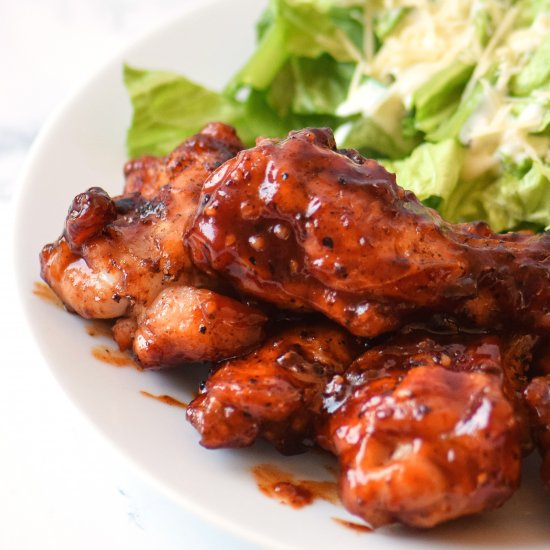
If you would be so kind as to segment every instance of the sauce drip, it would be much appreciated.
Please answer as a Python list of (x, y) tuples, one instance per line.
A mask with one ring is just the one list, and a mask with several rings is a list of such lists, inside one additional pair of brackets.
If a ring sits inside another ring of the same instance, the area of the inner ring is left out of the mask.
[(275, 499), (282, 503), (298, 509), (311, 504), (318, 499), (325, 500), (334, 504), (339, 502), (336, 487), (336, 483), (332, 481), (326, 481), (306, 480), (296, 479), (294, 475), (284, 471), (273, 465), (267, 464), (261, 464), (254, 467), (252, 471), (260, 490), (267, 496)]
[(37, 296), (45, 301), (50, 303), (60, 308), (64, 308), (64, 306), (60, 299), (57, 296), (48, 285), (42, 282), (35, 282), (33, 286), (33, 294)]
[(130, 366), (142, 372), (143, 369), (138, 365), (135, 362), (127, 353), (121, 352), (117, 349), (116, 349), (103, 345), (92, 348), (92, 355), (100, 361), (118, 367), (123, 367)]
[(168, 395), (155, 395), (148, 392), (144, 390), (140, 390), (140, 393), (145, 396), (159, 401), (168, 405), (182, 408), (186, 408), (188, 404), (184, 402), (178, 400)]
[(112, 323), (107, 321), (95, 320), (86, 324), (86, 331), (89, 336), (93, 337), (104, 336), (112, 338)]
[(341, 518), (332, 517), (331, 519), (335, 522), (347, 528), (354, 530), (354, 531), (363, 533), (368, 532), (372, 532), (373, 530), (372, 528), (365, 524), (353, 522), (351, 521), (345, 520)]

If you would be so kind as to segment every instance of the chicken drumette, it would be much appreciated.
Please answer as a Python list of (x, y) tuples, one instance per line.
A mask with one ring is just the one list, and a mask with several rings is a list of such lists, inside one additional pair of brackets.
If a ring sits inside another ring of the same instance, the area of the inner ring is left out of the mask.
[(449, 312), (470, 324), (494, 329), (507, 323), (531, 331), (548, 332), (550, 328), (550, 235), (493, 234), (485, 224), (448, 224), (434, 211), (422, 205), (415, 196), (396, 185), (395, 178), (374, 161), (365, 159), (353, 151), (337, 151), (331, 130), (326, 129), (307, 129), (292, 133), (284, 140), (260, 139), (256, 148), (241, 152), (212, 175), (203, 187), (200, 211), (187, 236), (195, 264), (209, 273), (221, 274), (243, 291), (284, 308), (299, 308), (320, 311), (357, 335), (371, 337), (398, 328), (413, 319), (427, 318), (435, 312)]
[(353, 363), (344, 376), (334, 376), (325, 393), (325, 424), (318, 431), (318, 442), (338, 456), (341, 468), (340, 493), (345, 506), (375, 527), (396, 521), (419, 527), (429, 527), (450, 519), (500, 506), (517, 489), (520, 479), (521, 449), (529, 447), (529, 434), (521, 393), (526, 381), (525, 374), (534, 340), (531, 336), (516, 337), (506, 344), (498, 337), (462, 334), (445, 335), (415, 331), (394, 337), (387, 342), (368, 351)]
[(201, 434), (201, 444), (209, 448), (250, 446), (258, 436), (268, 440), (283, 453), (289, 454), (301, 451), (306, 444), (311, 445), (314, 438), (314, 424), (322, 409), (322, 395), (327, 382), (334, 374), (341, 373), (359, 353), (361, 347), (358, 341), (338, 326), (327, 323), (305, 322), (281, 331), (249, 355), (223, 363), (207, 380), (199, 396), (190, 403), (187, 409), (187, 418)]
[[(69, 309), (86, 318), (119, 319), (114, 328), (114, 335), (122, 349), (133, 345), (135, 353), (144, 366), (154, 367), (187, 361), (218, 360), (247, 351), (261, 340), (265, 316), (257, 309), (212, 292), (220, 287), (219, 281), (205, 276), (194, 267), (183, 241), (183, 236), (196, 211), (202, 184), (209, 174), (244, 147), (231, 127), (221, 124), (210, 124), (200, 133), (187, 140), (166, 158), (145, 157), (128, 163), (125, 168), (126, 180), (125, 195), (113, 198), (100, 188), (92, 188), (75, 198), (67, 216), (64, 233), (57, 241), (44, 247), (41, 253), (42, 276)], [(210, 327), (225, 334), (213, 339)], [(164, 327), (159, 327), (157, 320), (162, 314)]]

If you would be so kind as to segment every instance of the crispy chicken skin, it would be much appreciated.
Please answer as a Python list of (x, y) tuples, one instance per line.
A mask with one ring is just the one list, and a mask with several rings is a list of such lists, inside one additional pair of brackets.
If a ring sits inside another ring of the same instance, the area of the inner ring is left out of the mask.
[(550, 374), (534, 378), (525, 390), (525, 398), (529, 407), (531, 415), (533, 434), (537, 442), (542, 457), (541, 474), (542, 479), (546, 487), (550, 490)]
[[(196, 211), (202, 185), (207, 176), (224, 162), (235, 155), (243, 146), (231, 127), (221, 124), (210, 124), (200, 133), (190, 138), (165, 158), (148, 157), (128, 163), (125, 168), (126, 194), (113, 198), (100, 188), (91, 188), (74, 199), (68, 214), (63, 235), (55, 242), (44, 247), (40, 256), (43, 277), (69, 309), (86, 318), (121, 318), (115, 326), (114, 335), (122, 349), (129, 348), (134, 342), (136, 355), (148, 366), (171, 365), (188, 359), (199, 360), (198, 350), (206, 350), (205, 337), (199, 330), (205, 321), (194, 309), (188, 320), (183, 320), (183, 310), (176, 304), (167, 304), (168, 300), (183, 295), (189, 302), (204, 297), (199, 290), (189, 290), (188, 286), (218, 288), (219, 283), (195, 269), (183, 241), (183, 236)], [(211, 291), (208, 295), (209, 302), (217, 305), (217, 326), (219, 330), (231, 328), (231, 332), (218, 338), (219, 346), (209, 351), (205, 359), (230, 357), (258, 343), (262, 333), (259, 329), (263, 316), (255, 309), (223, 296), (215, 297)], [(167, 331), (162, 331), (158, 321), (159, 308), (163, 309)], [(248, 311), (251, 320), (237, 329), (236, 320), (245, 318)], [(184, 335), (189, 338), (184, 344), (170, 340), (171, 333), (176, 339)], [(169, 290), (183, 285), (187, 290)], [(139, 326), (144, 316), (145, 326)], [(137, 333), (139, 342), (133, 339)]]
[[(508, 368), (519, 370), (519, 366), (506, 363), (518, 361), (522, 355), (517, 351), (507, 352), (502, 341), (495, 337), (466, 335), (448, 336), (416, 332), (400, 335), (387, 343), (369, 350), (352, 364), (344, 376), (337, 376), (329, 383), (325, 396), (325, 424), (318, 430), (318, 442), (338, 456), (341, 468), (339, 487), (343, 504), (353, 513), (361, 517), (374, 527), (397, 521), (416, 527), (430, 527), (451, 519), (500, 506), (519, 486), (523, 421), (517, 405), (515, 376), (505, 373)], [(526, 336), (521, 347), (527, 356), (534, 342)]]
[(241, 152), (212, 175), (203, 187), (200, 211), (187, 236), (195, 264), (209, 273), (220, 273), (243, 291), (284, 308), (300, 308), (320, 311), (357, 335), (372, 337), (437, 312), (452, 312), (471, 324), (494, 329), (508, 321), (529, 331), (549, 332), (550, 326), (549, 297), (550, 287), (550, 235), (494, 234), (483, 224), (451, 224), (444, 222), (436, 212), (422, 205), (413, 194), (396, 185), (395, 178), (374, 161), (365, 159), (353, 151), (337, 151), (330, 129), (306, 129), (291, 133), (283, 140), (260, 139), (255, 148)]
[(147, 199), (153, 199), (162, 187), (168, 184), (176, 188), (190, 189), (190, 200), (186, 205), (185, 213), (192, 210), (196, 207), (198, 194), (206, 177), (239, 151), (244, 148), (234, 129), (230, 126), (220, 123), (210, 123), (201, 132), (187, 139), (166, 157), (145, 156), (140, 158), (128, 161), (124, 168), (125, 181), (124, 194), (138, 193)]
[(359, 352), (361, 348), (357, 340), (336, 325), (310, 322), (287, 328), (268, 340), (258, 349), (249, 355), (223, 363), (207, 380), (200, 395), (191, 402), (187, 409), (187, 418), (201, 435), (201, 445), (210, 448), (250, 446), (259, 436), (269, 441), (285, 455), (303, 451), (306, 443), (312, 444), (314, 423), (322, 408), (322, 394), (328, 380), (336, 373), (342, 373)]

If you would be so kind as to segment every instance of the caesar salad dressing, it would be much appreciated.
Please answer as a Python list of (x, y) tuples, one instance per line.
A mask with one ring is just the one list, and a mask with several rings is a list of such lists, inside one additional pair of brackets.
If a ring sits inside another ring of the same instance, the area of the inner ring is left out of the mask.
[(471, 21), (471, 14), (478, 2), (474, 0), (450, 0), (443, 2), (433, 2), (429, 0), (419, 1), (411, 3), (417, 8), (410, 11), (387, 39), (377, 53), (369, 69), (370, 74), (379, 81), (395, 80), (388, 90), (388, 94), (397, 94), (408, 109), (411, 105), (414, 92), (433, 75), (460, 59), (464, 61), (474, 61), (482, 53), (475, 27)]
[(541, 126), (548, 109), (548, 97), (531, 98), (525, 107), (521, 98), (509, 97), (509, 81), (520, 71), (544, 38), (550, 35), (550, 14), (539, 14), (531, 26), (510, 32), (496, 49), (490, 60), (490, 64), (498, 63), (498, 77), (494, 86), (483, 79), (478, 80), (483, 89), (483, 96), (479, 104), (463, 126), (459, 135), (460, 141), (468, 147), (463, 166), (461, 177), (467, 180), (472, 180), (491, 170), (497, 170), (503, 157), (516, 164), (520, 164), (527, 158), (542, 159), (549, 158), (550, 140), (547, 136), (533, 135)]
[[(411, 108), (415, 91), (434, 75), (459, 60), (466, 62), (474, 62), (482, 55), (482, 47), (472, 20), (479, 9), (488, 9), (487, 4), (491, 4), (491, 15), (496, 23), (504, 16), (502, 6), (493, 6), (491, 2), (453, 0), (435, 3), (429, 0), (417, 0), (405, 4), (415, 8), (408, 13), (385, 41), (370, 63), (364, 63), (364, 72), (370, 76), (358, 86), (353, 86), (347, 98), (337, 109), (338, 116), (347, 116), (360, 113), (365, 117), (369, 117), (389, 135), (399, 135), (401, 131), (401, 122), (406, 110)], [(387, 0), (384, 5), (388, 10), (404, 3)], [(337, 137), (344, 138), (349, 130), (344, 126)]]
[[(405, 109), (402, 98), (393, 87), (388, 87), (373, 79), (368, 79), (343, 103), (338, 108), (336, 113), (340, 116), (347, 116), (359, 113), (369, 117), (381, 128), (389, 135), (399, 135), (401, 132), (401, 123), (402, 119), (405, 114)], [(341, 129), (341, 136), (336, 135), (337, 140), (344, 139), (348, 132)]]
[[(519, 13), (514, 8), (505, 12), (503, 3), (477, 0), (465, 1), (432, 2), (428, 0), (418, 0), (406, 4), (415, 6), (385, 41), (371, 63), (364, 68), (371, 77), (355, 88), (337, 110), (338, 115), (347, 116), (359, 113), (370, 118), (389, 135), (399, 135), (406, 108), (410, 108), (414, 92), (433, 75), (459, 59), (479, 61), (468, 87), (472, 88), (478, 80), (483, 87), (483, 96), (478, 106), (460, 130), (459, 140), (468, 147), (461, 177), (471, 181), (485, 173), (498, 171), (503, 157), (515, 163), (521, 163), (526, 157), (544, 159), (548, 154), (550, 141), (548, 137), (530, 135), (541, 126), (547, 109), (548, 97), (531, 104), (517, 114), (517, 101), (508, 96), (509, 81), (525, 64), (532, 52), (550, 32), (550, 13), (540, 13), (529, 27), (510, 31)], [(481, 45), (472, 19), (482, 10), (488, 11), (496, 29), (485, 50)], [(497, 82), (492, 86), (481, 77), (497, 62), (499, 67)], [(336, 138), (343, 141), (350, 130), (351, 124), (345, 124), (338, 129)], [(393, 8), (403, 3), (387, 0), (384, 4), (384, 8)], [(383, 83), (395, 79), (389, 86)]]

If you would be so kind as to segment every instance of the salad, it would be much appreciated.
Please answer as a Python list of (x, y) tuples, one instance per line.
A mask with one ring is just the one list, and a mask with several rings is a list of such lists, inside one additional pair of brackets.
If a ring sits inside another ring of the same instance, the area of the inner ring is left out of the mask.
[(339, 147), (357, 149), (396, 173), (398, 183), (416, 194), (426, 204), (438, 209), (450, 222), (484, 219), (497, 231), (531, 229), (539, 231), (550, 227), (550, 0), (272, 0), (257, 24), (257, 49), (222, 91), (214, 91), (173, 73), (124, 67), (124, 79), (135, 111), (126, 141), (130, 156), (167, 154), (180, 142), (214, 119), (234, 125), (244, 142), (252, 146), (256, 136), (276, 137), (305, 126), (329, 126), (334, 129)]

